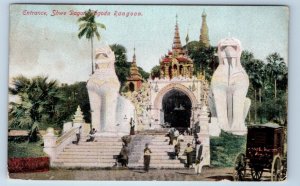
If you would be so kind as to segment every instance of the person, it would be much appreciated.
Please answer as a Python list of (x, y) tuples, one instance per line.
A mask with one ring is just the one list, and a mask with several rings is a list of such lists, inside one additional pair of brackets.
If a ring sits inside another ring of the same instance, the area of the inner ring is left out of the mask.
[(174, 135), (173, 144), (177, 144), (178, 138), (180, 134), (178, 130), (176, 128), (174, 131)]
[(81, 127), (80, 125), (76, 131), (76, 141), (73, 141), (74, 144), (78, 145), (79, 141), (80, 141), (80, 137), (82, 129), (82, 125)]
[(191, 134), (191, 128), (188, 127), (186, 131), (187, 135), (190, 136)]
[(174, 147), (175, 155), (175, 157), (177, 160), (180, 152), (180, 141), (178, 141), (176, 145)]
[(174, 134), (176, 129), (174, 128), (170, 128), (167, 135), (169, 138), (169, 145), (173, 145), (174, 138), (175, 138)]
[(186, 167), (189, 168), (190, 168), (190, 167), (192, 164), (192, 153), (194, 149), (192, 148), (190, 143), (188, 143), (186, 149), (185, 147), (184, 154), (185, 154), (187, 158), (187, 162)]
[(196, 158), (195, 165), (196, 163), (195, 168), (195, 172), (197, 175), (201, 173), (203, 165), (203, 158), (202, 156), (203, 146), (200, 140), (197, 140), (196, 147), (197, 148), (196, 151)]
[(126, 136), (122, 136), (121, 139), (125, 146), (129, 146), (128, 145), (131, 141), (131, 136), (129, 135), (124, 135)]
[(88, 136), (90, 138), (85, 141), (87, 142), (93, 142), (95, 138), (95, 133), (97, 132), (95, 128), (93, 128), (90, 132)]
[(144, 168), (145, 172), (148, 172), (149, 170), (149, 168), (151, 156), (152, 151), (151, 150), (148, 146), (148, 144), (145, 145), (144, 154)]
[(128, 148), (126, 144), (123, 144), (122, 148), (119, 155), (122, 168), (123, 167), (127, 167), (128, 161)]
[(135, 129), (134, 131), (135, 126), (135, 123), (132, 117), (131, 116), (130, 123), (130, 135), (135, 135)]

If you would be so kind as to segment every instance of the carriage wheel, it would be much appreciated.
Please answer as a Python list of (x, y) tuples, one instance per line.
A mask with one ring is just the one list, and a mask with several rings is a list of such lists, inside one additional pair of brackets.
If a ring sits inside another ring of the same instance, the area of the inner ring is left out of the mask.
[(239, 153), (236, 158), (235, 160), (235, 164), (234, 164), (235, 166), (233, 174), (233, 177), (234, 181), (240, 181), (244, 180), (245, 175), (246, 171), (246, 165), (245, 158), (245, 154), (241, 153)]
[(251, 168), (251, 175), (253, 180), (255, 181), (259, 181), (261, 178), (262, 177), (263, 169), (259, 167), (255, 168)]
[(282, 172), (282, 164), (281, 159), (279, 155), (276, 155), (273, 159), (271, 173), (271, 181), (279, 181), (281, 180)]
[(282, 161), (282, 171), (281, 180), (286, 180), (287, 176), (287, 160), (285, 159), (283, 160)]

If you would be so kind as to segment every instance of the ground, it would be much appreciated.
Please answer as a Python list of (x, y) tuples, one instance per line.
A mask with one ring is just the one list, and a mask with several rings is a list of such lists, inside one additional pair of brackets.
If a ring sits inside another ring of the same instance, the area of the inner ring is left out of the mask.
[[(44, 180), (109, 180), (138, 181), (140, 180), (145, 181), (157, 180), (158, 181), (227, 181), (232, 180), (232, 176), (233, 168), (218, 168), (204, 167), (201, 174), (197, 176), (194, 172), (194, 169), (165, 169), (161, 170), (153, 169), (146, 173), (142, 170), (121, 169), (109, 170), (73, 170), (57, 169), (53, 169), (47, 172), (33, 173), (9, 173), (10, 178), (15, 179), (21, 179)], [(264, 173), (262, 180), (265, 181), (270, 181), (270, 178), (268, 174)], [(248, 174), (246, 180), (251, 181), (249, 173)]]

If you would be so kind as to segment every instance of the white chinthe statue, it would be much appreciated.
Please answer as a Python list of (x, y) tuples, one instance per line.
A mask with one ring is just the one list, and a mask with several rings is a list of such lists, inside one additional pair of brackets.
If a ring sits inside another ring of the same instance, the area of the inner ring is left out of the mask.
[(214, 73), (211, 81), (212, 101), (213, 105), (210, 106), (212, 111), (212, 117), (216, 117), (220, 128), (226, 131), (231, 132), (235, 134), (247, 134), (247, 129), (245, 125), (245, 119), (249, 109), (250, 105), (250, 99), (246, 97), (249, 85), (249, 79), (247, 74), (243, 68), (240, 62), (241, 52), (241, 45), (239, 40), (232, 38), (227, 38), (221, 40), (218, 44), (218, 51), (219, 65)]
[(90, 101), (92, 121), (92, 127), (96, 129), (100, 133), (108, 133), (113, 134), (122, 133), (129, 134), (130, 127), (129, 124), (129, 120), (131, 117), (135, 119), (134, 114), (135, 113), (133, 104), (128, 100), (120, 96), (119, 93), (120, 84), (118, 78), (116, 74), (114, 65), (115, 61), (115, 57), (114, 53), (109, 46), (105, 46), (96, 50), (96, 60), (95, 64), (96, 64), (95, 72), (88, 81), (87, 86)]

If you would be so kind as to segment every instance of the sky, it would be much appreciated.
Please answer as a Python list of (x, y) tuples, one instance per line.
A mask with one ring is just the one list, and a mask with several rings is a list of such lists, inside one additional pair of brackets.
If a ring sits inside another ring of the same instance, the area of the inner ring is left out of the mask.
[[(96, 17), (96, 21), (102, 23), (106, 26), (106, 30), (100, 30), (101, 37), (100, 41), (95, 40), (94, 48), (100, 47), (106, 44), (120, 44), (126, 47), (128, 61), (132, 60), (134, 46), (138, 65), (150, 73), (152, 67), (159, 64), (159, 59), (171, 49), (173, 40), (177, 13), (178, 17), (179, 30), (182, 44), (184, 45), (187, 32), (191, 41), (199, 39), (202, 20), (201, 16), (204, 9), (207, 15), (207, 22), (211, 46), (216, 46), (219, 40), (228, 37), (240, 39), (243, 49), (252, 52), (256, 58), (264, 60), (270, 53), (278, 52), (288, 64), (288, 35), (289, 11), (287, 7), (279, 6), (168, 6), (132, 5), (128, 6), (120, 5), (10, 5), (10, 37), (9, 60), (9, 79), (21, 74), (30, 77), (38, 75), (45, 75), (62, 83), (73, 83), (79, 81), (87, 81), (91, 73), (90, 43), (86, 38), (78, 39), (78, 16), (71, 13), (82, 12), (89, 9), (97, 10), (100, 15)], [(138, 14), (130, 17), (131, 12)], [(52, 15), (57, 12), (63, 15)], [(44, 13), (47, 15), (32, 15)], [(119, 14), (124, 12), (125, 16)], [(129, 11), (129, 16), (126, 15)]]

